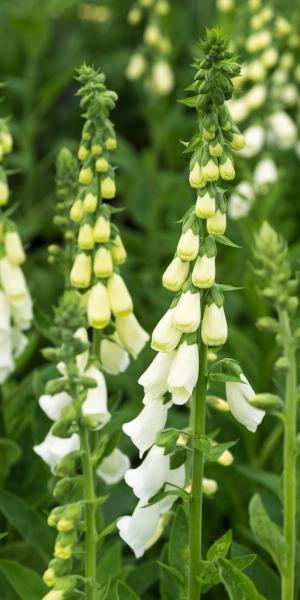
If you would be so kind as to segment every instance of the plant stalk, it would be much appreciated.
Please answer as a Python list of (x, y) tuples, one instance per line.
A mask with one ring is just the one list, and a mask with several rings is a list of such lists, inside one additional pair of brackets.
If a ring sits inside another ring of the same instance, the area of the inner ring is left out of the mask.
[[(192, 469), (192, 484), (191, 497), (189, 511), (189, 571), (188, 594), (188, 600), (199, 600), (201, 596), (200, 569), (200, 563), (202, 552), (202, 485), (204, 469), (204, 456), (201, 450), (194, 448), (193, 452)], [(202, 343), (200, 330), (199, 328), (198, 338), (199, 360), (199, 374), (194, 397), (193, 404), (192, 432), (195, 437), (199, 438), (205, 434), (205, 414), (207, 379), (207, 347)]]
[(85, 522), (86, 526), (85, 537), (85, 566), (86, 588), (86, 600), (96, 600), (96, 556), (97, 536), (95, 516), (95, 503), (94, 476), (92, 464), (88, 430), (84, 427), (80, 425), (80, 434), (81, 448), (83, 451), (82, 463), (83, 469), (83, 486), (85, 506)]
[(287, 554), (286, 567), (282, 575), (282, 600), (294, 600), (295, 588), (295, 570), (296, 548), (296, 470), (297, 450), (296, 445), (297, 423), (297, 376), (296, 353), (288, 313), (283, 310), (279, 314), (283, 332), (285, 359), (286, 357), (288, 365), (286, 383), (284, 447), (283, 488), (284, 536), (287, 546)]

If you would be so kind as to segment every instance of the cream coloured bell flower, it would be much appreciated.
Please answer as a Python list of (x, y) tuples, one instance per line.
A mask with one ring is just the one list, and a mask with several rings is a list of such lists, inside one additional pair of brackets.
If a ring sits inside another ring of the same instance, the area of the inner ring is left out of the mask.
[(216, 202), (214, 197), (209, 194), (207, 190), (203, 196), (199, 194), (197, 198), (195, 209), (195, 213), (198, 217), (202, 219), (206, 219), (213, 216), (216, 210)]
[(88, 321), (91, 326), (97, 329), (101, 329), (105, 328), (108, 324), (110, 320), (111, 316), (111, 311), (108, 293), (106, 286), (99, 282), (93, 286), (89, 292), (88, 297), (87, 311)]
[(222, 213), (218, 208), (217, 210), (213, 216), (207, 219), (206, 224), (208, 233), (214, 235), (222, 235), (225, 233), (226, 227), (226, 213)]
[(226, 319), (223, 306), (219, 308), (214, 302), (209, 305), (206, 304), (202, 321), (201, 333), (203, 344), (210, 346), (218, 346), (223, 345), (226, 341), (228, 332)]
[(28, 295), (28, 291), (25, 278), (23, 273), (20, 267), (11, 264), (7, 257), (5, 257), (0, 260), (0, 278), (3, 289), (9, 300), (19, 300)]
[(168, 410), (167, 405), (164, 403), (163, 398), (158, 398), (147, 403), (137, 417), (128, 423), (123, 424), (122, 430), (129, 436), (134, 444), (139, 450), (139, 455), (141, 459), (144, 453), (155, 443), (158, 433), (164, 429), (166, 423)]
[(63, 409), (68, 406), (72, 403), (72, 398), (68, 393), (64, 391), (53, 395), (45, 394), (39, 397), (39, 403), (40, 407), (47, 416), (47, 417), (53, 421), (58, 420), (61, 416)]
[(200, 324), (201, 316), (201, 304), (200, 293), (198, 292), (193, 293), (189, 290), (183, 293), (182, 293), (178, 303), (175, 308), (174, 317), (174, 322), (176, 329), (184, 333), (189, 333), (193, 332), (197, 330)]
[(155, 504), (151, 506), (145, 506), (145, 501), (139, 501), (132, 515), (122, 516), (117, 522), (117, 526), (120, 536), (125, 543), (131, 547), (137, 559), (144, 555), (148, 543), (154, 534), (158, 526), (160, 517), (160, 512), (158, 504)]
[(34, 446), (34, 450), (42, 459), (46, 463), (50, 466), (52, 473), (55, 473), (55, 468), (60, 461), (67, 455), (80, 449), (80, 440), (78, 434), (74, 433), (71, 437), (67, 438), (62, 438), (52, 435), (50, 430), (45, 439), (41, 443)]
[(192, 276), (192, 282), (195, 287), (200, 288), (208, 288), (213, 286), (215, 281), (215, 257), (209, 257), (205, 254), (202, 256), (198, 256), (193, 269)]
[(111, 453), (102, 460), (100, 464), (96, 470), (97, 475), (108, 485), (112, 485), (117, 483), (123, 479), (125, 472), (129, 469), (130, 465), (130, 461), (127, 455), (122, 452), (117, 447)]
[(91, 366), (85, 371), (85, 375), (96, 380), (97, 386), (93, 388), (89, 388), (87, 392), (86, 398), (83, 403), (81, 409), (83, 416), (87, 417), (91, 417), (94, 421), (93, 429), (100, 429), (111, 419), (111, 415), (107, 407), (107, 391), (105, 379), (101, 371), (98, 370), (95, 366)]
[(192, 228), (188, 228), (181, 236), (177, 246), (177, 252), (179, 257), (184, 261), (191, 261), (195, 259), (199, 251), (199, 234), (193, 232)]
[(182, 333), (175, 328), (174, 322), (175, 308), (170, 308), (163, 316), (159, 322), (156, 326), (152, 334), (152, 338), (151, 347), (155, 350), (162, 352), (170, 352), (176, 348), (181, 338)]
[(165, 394), (167, 390), (167, 381), (172, 362), (175, 355), (175, 351), (165, 353), (159, 352), (155, 357), (144, 373), (139, 377), (138, 383), (144, 387), (146, 397), (144, 403), (148, 403), (148, 400), (153, 400)]
[(133, 302), (125, 283), (122, 277), (115, 272), (109, 279), (107, 285), (107, 290), (112, 313), (117, 317), (122, 317), (127, 316), (132, 313), (133, 309)]
[(172, 364), (168, 378), (168, 389), (172, 396), (172, 400), (174, 404), (181, 405), (186, 403), (190, 397), (197, 382), (199, 369), (199, 355), (197, 343), (189, 344), (185, 341), (179, 346)]
[(140, 466), (134, 469), (129, 469), (125, 475), (125, 481), (132, 488), (135, 495), (142, 501), (147, 502), (156, 494), (165, 483), (170, 467), (170, 456), (164, 454), (164, 449), (154, 445), (150, 450)]
[(103, 369), (107, 372), (111, 374), (116, 374), (121, 373), (125, 371), (129, 365), (129, 357), (127, 351), (124, 349), (118, 336), (116, 334), (110, 338), (112, 339), (102, 339), (100, 346), (100, 358)]
[(262, 421), (266, 412), (253, 406), (248, 402), (256, 395), (243, 373), (241, 376), (241, 382), (236, 382), (232, 381), (226, 382), (226, 394), (228, 403), (231, 411), (236, 420), (245, 426), (249, 431), (254, 432), (256, 431), (257, 427)]
[(116, 330), (121, 341), (124, 346), (129, 353), (135, 358), (140, 354), (146, 343), (149, 339), (149, 335), (141, 326), (133, 313), (129, 315), (124, 317), (116, 317)]
[(187, 278), (189, 273), (189, 261), (182, 261), (179, 256), (176, 256), (171, 262), (168, 266), (163, 275), (162, 280), (163, 286), (167, 289), (171, 291), (179, 291), (183, 285)]

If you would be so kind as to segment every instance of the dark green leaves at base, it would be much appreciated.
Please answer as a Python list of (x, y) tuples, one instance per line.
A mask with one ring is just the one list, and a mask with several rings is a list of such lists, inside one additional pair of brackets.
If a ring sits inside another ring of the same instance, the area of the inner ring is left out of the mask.
[(250, 525), (258, 543), (270, 554), (279, 571), (284, 574), (286, 562), (286, 554), (287, 550), (286, 543), (282, 534), (280, 527), (273, 522), (272, 521), (266, 511), (259, 496), (255, 495), (251, 500), (249, 507), (250, 517)]
[(229, 596), (230, 600), (265, 600), (263, 596), (259, 594), (255, 586), (249, 578), (243, 573), (239, 569), (236, 565), (224, 558), (218, 558), (218, 568), (220, 580), (222, 581)]

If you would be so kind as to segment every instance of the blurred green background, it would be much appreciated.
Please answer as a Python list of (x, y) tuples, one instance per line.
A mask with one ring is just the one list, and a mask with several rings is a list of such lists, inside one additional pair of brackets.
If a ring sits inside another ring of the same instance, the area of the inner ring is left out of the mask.
[[(195, 197), (187, 182), (188, 159), (179, 140), (188, 140), (196, 129), (194, 113), (178, 102), (194, 75), (190, 67), (198, 39), (206, 28), (219, 23), (239, 48), (248, 31), (245, 1), (238, 0), (232, 13), (219, 16), (213, 0), (171, 0), (171, 12), (167, 20), (168, 33), (172, 43), (170, 59), (175, 74), (175, 87), (167, 97), (150, 97), (140, 82), (134, 83), (127, 80), (124, 73), (131, 55), (140, 42), (142, 26), (131, 28), (125, 19), (132, 4), (130, 0), (117, 0), (89, 3), (102, 8), (96, 20), (87, 17), (86, 3), (76, 0), (0, 0), (0, 79), (3, 83), (1, 117), (9, 114), (16, 147), (8, 162), (13, 172), (9, 180), (13, 200), (19, 204), (14, 215), (27, 248), (26, 275), (35, 303), (49, 315), (62, 290), (63, 280), (53, 266), (47, 264), (47, 245), (60, 240), (52, 221), (55, 204), (55, 158), (62, 144), (77, 152), (82, 126), (73, 71), (84, 61), (106, 72), (108, 86), (119, 94), (118, 106), (113, 114), (119, 145), (116, 155), (118, 191), (117, 204), (127, 208), (115, 218), (122, 231), (129, 257), (123, 272), (135, 302), (137, 316), (149, 333), (170, 303), (170, 294), (161, 286), (161, 275), (176, 247), (180, 229), (176, 223), (186, 211)], [(248, 218), (229, 223), (227, 235), (242, 247), (238, 250), (223, 246), (218, 256), (218, 282), (240, 286), (244, 290), (227, 295), (225, 307), (229, 326), (229, 338), (225, 354), (240, 361), (246, 375), (257, 392), (281, 390), (282, 381), (273, 375), (272, 366), (277, 355), (273, 337), (256, 331), (255, 322), (267, 310), (259, 297), (251, 264), (252, 235), (266, 217), (287, 238), (296, 270), (299, 258), (300, 178), (299, 159), (293, 150), (283, 152), (277, 149), (274, 153), (280, 172), (280, 182), (256, 203)], [(48, 482), (48, 469), (32, 451), (32, 445), (48, 431), (49, 423), (37, 405), (37, 398), (52, 371), (42, 360), (40, 349), (46, 345), (42, 332), (32, 331), (26, 352), (19, 361), (16, 376), (3, 386), (1, 434), (15, 441), (22, 453), (11, 469), (1, 472), (3, 487), (31, 507), (32, 512), (16, 523), (16, 514), (22, 514), (21, 506), (10, 503), (0, 489), (1, 529), (9, 534), (0, 544), (0, 559), (16, 559), (40, 572), (45, 568), (47, 552), (51, 553), (51, 536), (43, 522), (52, 503)], [(214, 414), (208, 416), (208, 432), (219, 428), (218, 440), (239, 439), (234, 449), (235, 461), (233, 467), (209, 466), (206, 475), (218, 480), (219, 490), (214, 499), (205, 500), (204, 543), (206, 547), (231, 526), (236, 542), (234, 549), (238, 553), (241, 545), (258, 553), (248, 525), (248, 502), (254, 491), (260, 491), (272, 517), (279, 522), (281, 518), (278, 496), (281, 466), (281, 428), (274, 416), (267, 417), (255, 436), (240, 427), (230, 415)], [(135, 561), (129, 550), (112, 536), (102, 568), (121, 572), (121, 548), (129, 573), (128, 582), (146, 600), (158, 598), (158, 567), (156, 562), (163, 545), (163, 539), (145, 555), (138, 569), (130, 570)], [(136, 380), (153, 354), (148, 347), (125, 374), (109, 381), (111, 393), (122, 390), (122, 402), (118, 410), (119, 423), (136, 414), (143, 397)], [(279, 599), (279, 581), (266, 556), (257, 560), (254, 578), (259, 590), (269, 600)], [(129, 488), (122, 484), (114, 489), (105, 509), (107, 522), (132, 510), (135, 500)], [(15, 600), (19, 595), (2, 575), (0, 566), (1, 600)], [(299, 6), (297, 0), (276, 3), (288, 18)], [(177, 425), (186, 424), (187, 410), (173, 411), (173, 420)], [(121, 446), (136, 462), (137, 456), (129, 440), (122, 437)], [(225, 592), (218, 586), (207, 598), (222, 599)]]

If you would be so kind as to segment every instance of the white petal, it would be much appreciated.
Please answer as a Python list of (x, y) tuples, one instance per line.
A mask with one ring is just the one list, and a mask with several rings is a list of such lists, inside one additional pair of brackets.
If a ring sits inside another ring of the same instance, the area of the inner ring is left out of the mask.
[(113, 450), (113, 452), (102, 460), (99, 466), (96, 471), (97, 475), (108, 485), (115, 484), (119, 482), (124, 476), (125, 472), (129, 469), (130, 465), (130, 461), (127, 455), (122, 452), (117, 448)]
[(88, 389), (86, 399), (83, 403), (82, 408), (82, 414), (85, 416), (93, 416), (99, 421), (98, 429), (102, 428), (109, 420), (111, 416), (107, 407), (107, 390), (104, 375), (96, 367), (92, 366), (85, 372), (85, 375), (96, 380), (98, 386)]
[(146, 502), (159, 491), (165, 482), (168, 474), (170, 461), (169, 455), (164, 455), (164, 449), (154, 445), (149, 451), (143, 462), (138, 468), (128, 470), (125, 475), (125, 481), (132, 488), (135, 495), (140, 499)]
[(198, 348), (197, 344), (188, 344), (185, 342), (180, 345), (176, 353), (170, 372), (168, 379), (168, 389), (172, 395), (173, 404), (184, 404), (191, 395), (198, 379), (199, 365)]
[(227, 400), (231, 411), (234, 417), (250, 431), (254, 433), (261, 422), (266, 412), (249, 404), (248, 399), (255, 396), (255, 393), (244, 376), (245, 383), (233, 382), (226, 382), (226, 390)]
[(54, 473), (56, 465), (58, 464), (63, 457), (77, 450), (79, 450), (80, 446), (80, 440), (78, 434), (74, 433), (71, 437), (67, 438), (62, 438), (54, 436), (49, 432), (43, 442), (39, 444), (34, 446), (34, 450), (42, 459), (46, 463), (50, 466), (52, 473)]
[(147, 544), (155, 532), (159, 522), (160, 514), (158, 505), (156, 503), (152, 506), (145, 507), (145, 503), (140, 501), (137, 505), (132, 515), (133, 516), (125, 516), (118, 520), (117, 525), (120, 536), (131, 548), (135, 554), (136, 558), (140, 558), (144, 554)]
[(54, 421), (58, 420), (60, 417), (64, 407), (69, 405), (72, 403), (72, 399), (69, 394), (65, 392), (61, 392), (53, 395), (46, 394), (42, 395), (39, 399), (39, 404), (44, 413), (48, 416), (48, 418)]
[(140, 458), (142, 458), (144, 452), (150, 448), (155, 443), (157, 435), (164, 427), (166, 423), (168, 410), (167, 406), (163, 404), (163, 399), (156, 399), (158, 400), (153, 400), (146, 404), (146, 405), (137, 417), (131, 421), (123, 425), (123, 430), (131, 439), (140, 452)]
[(154, 399), (165, 394), (167, 390), (167, 381), (171, 365), (176, 353), (174, 352), (164, 353), (159, 352), (144, 373), (139, 377), (138, 383), (144, 387), (146, 395)]

